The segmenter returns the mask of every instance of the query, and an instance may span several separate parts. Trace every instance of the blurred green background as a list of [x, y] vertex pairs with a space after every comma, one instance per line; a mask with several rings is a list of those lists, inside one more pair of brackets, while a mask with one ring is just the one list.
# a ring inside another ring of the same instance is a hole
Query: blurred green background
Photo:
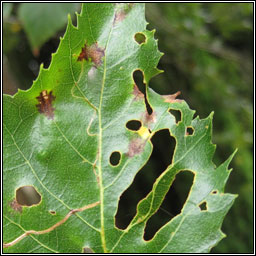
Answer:
[[[150, 87], [160, 94], [169, 94], [181, 90], [182, 96], [201, 119], [205, 118], [214, 110], [213, 131], [213, 143], [217, 145], [216, 153], [213, 160], [216, 165], [222, 163], [237, 148], [239, 149], [231, 164], [233, 170], [226, 186], [226, 192], [240, 194], [224, 221], [222, 231], [228, 236], [212, 249], [211, 253], [253, 253], [253, 53], [253, 3], [146, 3], [146, 18], [149, 23], [148, 29], [156, 29], [155, 37], [159, 40], [159, 50], [164, 53], [159, 65], [165, 72], [151, 80]], [[55, 52], [59, 43], [59, 37], [64, 34], [67, 21], [67, 13], [71, 14], [74, 25], [76, 21], [74, 13], [80, 9], [80, 4], [75, 3], [63, 4], [46, 3], [42, 4], [14, 3], [3, 3], [3, 93], [14, 94], [18, 88], [27, 89], [32, 85], [32, 81], [37, 77], [40, 63], [44, 63], [44, 67], [48, 67], [51, 60], [51, 53]], [[116, 219], [117, 226], [121, 228], [126, 226], [135, 213], [137, 202], [145, 196], [150, 190], [154, 181], [170, 162], [175, 145], [175, 140], [169, 136], [168, 131], [161, 131], [153, 137], [152, 141], [155, 147], [149, 161], [136, 177], [133, 184], [124, 194], [121, 198]], [[188, 172], [184, 172], [177, 177], [158, 213], [149, 222], [146, 229], [145, 239], [151, 238], [158, 228], [180, 212], [193, 180], [193, 176]]]

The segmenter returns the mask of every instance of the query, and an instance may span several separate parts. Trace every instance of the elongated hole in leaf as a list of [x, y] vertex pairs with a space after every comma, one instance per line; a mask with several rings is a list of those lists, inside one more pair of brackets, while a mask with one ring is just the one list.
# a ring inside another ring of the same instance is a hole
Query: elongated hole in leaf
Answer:
[[169, 110], [170, 114], [172, 114], [175, 118], [176, 120], [176, 124], [181, 121], [181, 112], [178, 110], [171, 109]]
[[187, 137], [188, 136], [192, 136], [194, 133], [194, 128], [192, 127], [187, 127], [186, 132]]
[[16, 199], [18, 203], [19, 204], [23, 206], [28, 206], [35, 205], [39, 204], [41, 200], [41, 196], [36, 190], [33, 186], [25, 186], [18, 188], [16, 191]]
[[146, 39], [146, 37], [143, 33], [139, 32], [137, 33], [136, 33], [134, 37], [136, 42], [139, 44], [145, 43]]
[[109, 159], [111, 165], [113, 166], [117, 166], [119, 164], [121, 157], [121, 156], [120, 152], [116, 151], [112, 152], [112, 153], [110, 157], [110, 161]]
[[130, 130], [134, 131], [138, 131], [141, 127], [142, 123], [141, 125], [141, 121], [137, 120], [131, 120], [126, 123], [126, 127]]
[[214, 190], [210, 193], [214, 194], [217, 194], [217, 190]]
[[156, 213], [147, 221], [145, 229], [144, 238], [145, 240], [149, 240], [153, 238], [156, 232], [164, 225], [177, 215], [180, 214], [184, 204], [188, 196], [190, 190], [193, 183], [194, 175], [191, 171], [182, 171], [177, 174], [173, 183], [171, 187], [167, 193], [160, 207]]
[[202, 202], [199, 206], [202, 212], [203, 211], [207, 210], [207, 202], [203, 201], [205, 202]]
[[50, 210], [49, 213], [53, 215], [56, 215], [56, 211], [54, 211]]
[[143, 72], [140, 70], [135, 70], [133, 73], [133, 79], [135, 83], [141, 92], [142, 93], [145, 95], [146, 91], [145, 88], [145, 84], [143, 83], [144, 77]]
[[135, 70], [133, 73], [133, 77], [134, 81], [138, 88], [139, 88], [140, 92], [144, 94], [144, 98], [147, 111], [149, 115], [151, 115], [153, 111], [147, 99], [146, 90], [146, 86], [143, 82], [144, 78], [143, 72], [140, 70]]
[[152, 136], [151, 141], [153, 145], [153, 150], [151, 155], [148, 161], [144, 167], [137, 173], [133, 182], [129, 188], [121, 195], [119, 202], [118, 210], [115, 219], [116, 226], [121, 229], [125, 229], [129, 224], [132, 219], [136, 213], [136, 209], [138, 202], [146, 196], [150, 192], [155, 181], [167, 167], [171, 164], [176, 142], [174, 138], [170, 136], [169, 130], [165, 129], [159, 131]]

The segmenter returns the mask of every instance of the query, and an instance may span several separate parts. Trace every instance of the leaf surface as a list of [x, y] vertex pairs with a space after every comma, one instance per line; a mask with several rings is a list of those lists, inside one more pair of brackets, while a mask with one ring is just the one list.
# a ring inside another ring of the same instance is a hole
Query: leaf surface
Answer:
[[[212, 121], [212, 114], [206, 119], [193, 118], [194, 113], [183, 100], [176, 100], [176, 95], [161, 96], [148, 87], [149, 80], [160, 72], [156, 67], [162, 54], [158, 50], [153, 31], [147, 31], [143, 4], [89, 4], [82, 5], [82, 11], [78, 18], [78, 28], [74, 27], [69, 19], [67, 30], [56, 53], [52, 57], [52, 62], [49, 69], [41, 69], [38, 77], [30, 90], [18, 92], [14, 97], [4, 95], [4, 202], [4, 239], [6, 252], [61, 253], [98, 252], [128, 252], [132, 253], [149, 252], [178, 253], [187, 252], [208, 252], [225, 235], [219, 230], [224, 217], [234, 201], [235, 195], [224, 193], [224, 187], [229, 174], [228, 166], [232, 157], [220, 166], [216, 168], [212, 162], [215, 146], [211, 143]], [[136, 174], [146, 163], [152, 152], [151, 137], [160, 129], [167, 129], [177, 142], [172, 162], [156, 180], [150, 193], [137, 205], [137, 214], [125, 230], [118, 229], [115, 225], [115, 216], [120, 196], [130, 186]], [[177, 173], [186, 170], [194, 173], [194, 183], [180, 214], [163, 226], [149, 242], [143, 239], [145, 225], [149, 218], [157, 212]], [[41, 196], [40, 204], [28, 207], [19, 205], [15, 200], [15, 191], [22, 186], [33, 186]], [[144, 77], [147, 100], [153, 112], [148, 114], [144, 96], [135, 84], [132, 73], [137, 70], [142, 70]], [[137, 120], [141, 122], [141, 128], [134, 132], [125, 126], [129, 120]], [[113, 152], [120, 155], [120, 161], [112, 166], [110, 159]], [[177, 122], [170, 109], [181, 111], [181, 121]], [[187, 135], [187, 127], [193, 127], [193, 135]], [[199, 205], [206, 201], [207, 209], [202, 211]]]

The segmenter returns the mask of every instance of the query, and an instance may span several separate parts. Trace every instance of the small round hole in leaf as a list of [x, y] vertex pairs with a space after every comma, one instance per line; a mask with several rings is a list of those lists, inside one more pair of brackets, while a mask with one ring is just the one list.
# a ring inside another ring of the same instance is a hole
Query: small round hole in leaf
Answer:
[[146, 36], [142, 33], [138, 32], [140, 33], [136, 33], [134, 37], [136, 42], [139, 44], [145, 43], [146, 39]]
[[202, 202], [199, 206], [201, 210], [202, 211], [206, 211], [207, 209], [207, 204], [204, 200], [204, 202]]
[[41, 196], [36, 190], [33, 186], [25, 186], [18, 188], [16, 191], [16, 197], [17, 203], [23, 206], [30, 206], [39, 204], [41, 200]]
[[190, 126], [191, 127], [187, 127], [186, 131], [186, 135], [189, 136], [190, 136], [194, 134], [194, 128]]
[[119, 164], [121, 157], [121, 156], [120, 152], [116, 151], [112, 152], [112, 153], [110, 157], [110, 164], [113, 166], [117, 166]]
[[126, 127], [130, 130], [134, 131], [138, 131], [141, 127], [142, 124], [141, 123], [139, 120], [131, 120], [126, 123]]

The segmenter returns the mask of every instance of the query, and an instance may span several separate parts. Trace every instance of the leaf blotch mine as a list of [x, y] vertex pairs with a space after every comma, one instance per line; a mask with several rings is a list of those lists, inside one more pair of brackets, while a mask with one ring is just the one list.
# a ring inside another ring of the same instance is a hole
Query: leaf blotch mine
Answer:
[[16, 199], [13, 199], [9, 204], [12, 209], [16, 212], [22, 213], [22, 206], [18, 203]]
[[38, 97], [35, 98], [38, 100], [39, 104], [36, 105], [36, 106], [38, 109], [39, 113], [43, 114], [49, 119], [53, 119], [54, 117], [54, 112], [55, 108], [53, 108], [52, 103], [55, 99], [56, 98], [53, 94], [52, 96], [52, 91], [48, 92], [50, 93], [48, 94], [47, 90], [43, 90]]
[[132, 157], [139, 154], [143, 151], [144, 147], [145, 147], [146, 141], [140, 138], [136, 138], [134, 139], [130, 142], [128, 152], [125, 154], [129, 157]]
[[102, 58], [104, 57], [105, 53], [104, 49], [103, 49], [99, 47], [98, 46], [97, 42], [90, 46], [88, 46], [86, 42], [84, 46], [85, 47], [83, 47], [79, 56], [77, 60], [80, 61], [84, 60], [84, 59], [88, 61], [88, 60], [92, 59], [91, 60], [95, 65], [97, 68], [102, 62]]
[[41, 196], [36, 190], [33, 186], [22, 186], [16, 190], [16, 199], [18, 204], [22, 206], [27, 206], [38, 205], [41, 201]]

